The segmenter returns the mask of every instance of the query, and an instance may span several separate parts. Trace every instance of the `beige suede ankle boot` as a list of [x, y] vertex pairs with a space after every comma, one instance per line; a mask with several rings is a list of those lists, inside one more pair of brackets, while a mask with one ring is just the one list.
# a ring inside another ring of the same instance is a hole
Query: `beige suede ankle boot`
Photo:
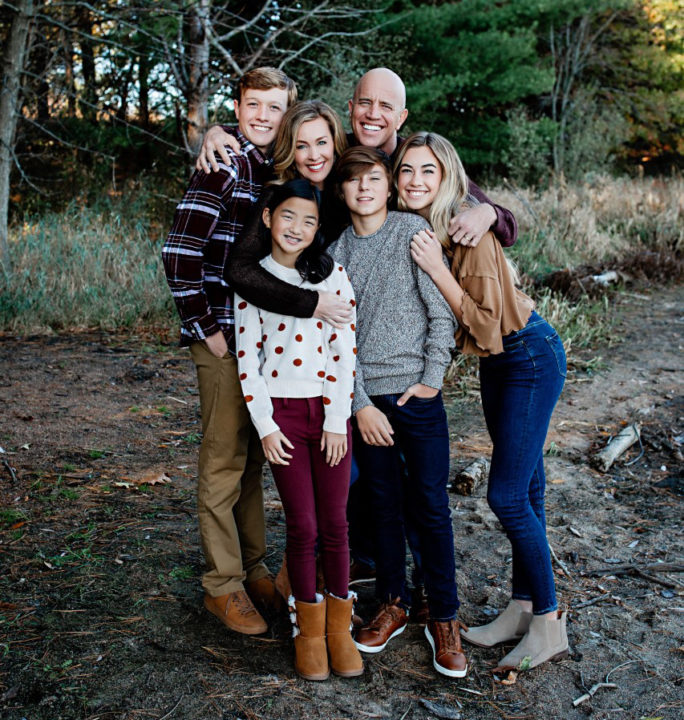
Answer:
[[309, 603], [297, 600], [290, 596], [290, 617], [293, 624], [293, 633], [295, 649], [295, 670], [304, 679], [316, 681], [326, 680], [330, 675], [325, 635], [326, 625], [326, 604], [322, 595], [316, 594], [316, 603]]
[[351, 636], [351, 629], [353, 609], [353, 603], [357, 594], [350, 592], [345, 600], [330, 594], [326, 594], [326, 634], [331, 670], [337, 675], [343, 677], [355, 677], [361, 675], [364, 669], [362, 658]]
[[505, 610], [490, 623], [477, 627], [471, 627], [466, 630], [462, 628], [460, 632], [463, 639], [476, 646], [489, 648], [499, 643], [518, 639], [523, 637], [527, 631], [533, 616], [531, 612], [525, 612], [517, 601], [511, 600]]
[[547, 661], [558, 661], [568, 656], [568, 642], [566, 628], [567, 613], [558, 611], [556, 617], [548, 619], [544, 616], [533, 616], [528, 630], [517, 646], [500, 661], [498, 666], [494, 671], [513, 669], [524, 670], [531, 669]]

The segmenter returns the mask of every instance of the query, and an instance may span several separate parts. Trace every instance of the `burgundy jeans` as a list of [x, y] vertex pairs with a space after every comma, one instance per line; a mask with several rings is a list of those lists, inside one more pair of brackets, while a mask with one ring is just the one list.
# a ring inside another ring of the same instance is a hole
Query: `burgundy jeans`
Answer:
[[283, 433], [294, 446], [294, 450], [287, 450], [293, 456], [288, 466], [271, 464], [272, 470], [285, 512], [287, 567], [294, 597], [300, 601], [311, 602], [315, 600], [316, 584], [316, 544], [321, 555], [327, 590], [338, 597], [347, 597], [349, 576], [348, 528], [346, 510], [351, 468], [351, 430], [347, 422], [348, 451], [342, 461], [335, 468], [328, 465], [320, 448], [324, 415], [322, 397], [310, 398], [273, 398], [274, 419]]

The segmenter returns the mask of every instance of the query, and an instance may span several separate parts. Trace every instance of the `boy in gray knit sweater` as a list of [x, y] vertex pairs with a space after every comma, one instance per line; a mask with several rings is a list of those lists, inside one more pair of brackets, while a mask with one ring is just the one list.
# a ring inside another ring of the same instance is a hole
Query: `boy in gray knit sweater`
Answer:
[[[433, 667], [447, 677], [464, 677], [468, 666], [460, 645], [452, 527], [448, 502], [449, 436], [440, 388], [454, 342], [454, 318], [449, 307], [430, 279], [412, 260], [409, 249], [412, 236], [427, 225], [419, 215], [388, 211], [387, 204], [391, 194], [391, 170], [388, 157], [376, 148], [356, 147], [344, 152], [337, 164], [339, 191], [350, 212], [352, 224], [331, 248], [332, 255], [347, 269], [356, 293], [358, 358], [352, 410], [361, 440], [353, 447], [361, 475], [368, 481], [376, 544], [376, 594], [381, 605], [373, 619], [356, 633], [355, 643], [362, 652], [377, 653], [406, 628], [411, 597], [406, 582], [404, 515], [407, 507], [419, 535], [430, 614], [425, 633], [433, 651]], [[402, 453], [408, 469], [409, 483], [402, 483]]]

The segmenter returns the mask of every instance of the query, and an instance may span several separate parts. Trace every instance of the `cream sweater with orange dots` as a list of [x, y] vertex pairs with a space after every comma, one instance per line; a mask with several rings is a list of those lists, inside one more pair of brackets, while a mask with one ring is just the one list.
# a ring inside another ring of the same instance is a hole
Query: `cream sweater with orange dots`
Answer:
[[[253, 422], [261, 439], [279, 429], [273, 418], [273, 408], [270, 398], [300, 398], [323, 397], [325, 416], [323, 431], [346, 434], [346, 423], [351, 414], [356, 358], [355, 335], [355, 313], [351, 324], [339, 330], [320, 320], [313, 318], [298, 318], [261, 310], [235, 294], [234, 302], [238, 367], [242, 390]], [[261, 261], [261, 265], [272, 274], [294, 285], [323, 292], [333, 292], [348, 300], [356, 310], [353, 290], [345, 269], [336, 262], [329, 277], [317, 284], [303, 280], [297, 270], [283, 267], [269, 255]]]

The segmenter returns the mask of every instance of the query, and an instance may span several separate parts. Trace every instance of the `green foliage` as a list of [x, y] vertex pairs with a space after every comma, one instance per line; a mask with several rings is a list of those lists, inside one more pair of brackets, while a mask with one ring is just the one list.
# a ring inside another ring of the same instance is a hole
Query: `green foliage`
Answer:
[[140, 325], [161, 325], [167, 328], [175, 321], [175, 312], [161, 266], [160, 250], [167, 223], [160, 227], [158, 219], [147, 215], [143, 209], [145, 203], [139, 188], [137, 199], [103, 197], [94, 207], [85, 207], [74, 201], [62, 214], [47, 214], [14, 227], [10, 233], [10, 248], [14, 272], [0, 277], [0, 327], [17, 333], [28, 328], [58, 330], [95, 327], [109, 330]]
[[525, 105], [520, 105], [511, 109], [507, 114], [508, 143], [502, 154], [501, 161], [506, 167], [508, 175], [516, 184], [529, 185], [537, 185], [548, 172], [550, 168], [553, 139], [557, 131], [557, 125], [549, 118], [532, 119]]

